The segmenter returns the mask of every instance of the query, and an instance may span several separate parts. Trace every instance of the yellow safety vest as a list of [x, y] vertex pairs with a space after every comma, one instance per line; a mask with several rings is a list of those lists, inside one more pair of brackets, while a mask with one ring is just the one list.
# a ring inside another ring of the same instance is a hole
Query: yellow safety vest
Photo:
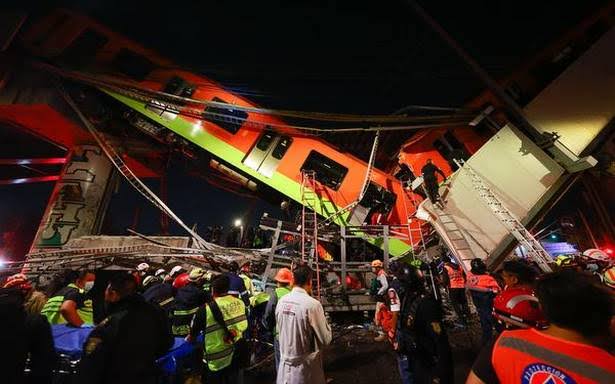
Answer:
[[[284, 286], [280, 287], [276, 287], [275, 290], [275, 294], [277, 299], [276, 306], [280, 299], [286, 295], [291, 292], [291, 288], [287, 286]], [[276, 325], [274, 331], [274, 338], [278, 339], [279, 332], [277, 324]], [[275, 317], [275, 312], [274, 315]]]
[[254, 286], [251, 278], [248, 276], [244, 274], [240, 274], [239, 276], [243, 281], [247, 291], [250, 296], [254, 295]]
[[[67, 322], [60, 312], [61, 306], [64, 301], [64, 298], [69, 289], [76, 289], [81, 295], [85, 294], [85, 290], [80, 288], [72, 283], [66, 287], [59, 291], [57, 295], [50, 298], [46, 303], [41, 311], [41, 314], [46, 317], [50, 324], [66, 324]], [[91, 325], [94, 323], [93, 318], [93, 313], [92, 300], [90, 299], [86, 299], [82, 308], [77, 308], [77, 312], [79, 316], [85, 324]]]
[[209, 305], [206, 306], [206, 325], [204, 341], [204, 362], [206, 362], [209, 370], [213, 372], [221, 370], [227, 367], [231, 364], [234, 350], [234, 343], [243, 337], [243, 332], [247, 330], [248, 326], [245, 304], [241, 300], [229, 295], [221, 297], [214, 298], [223, 316], [226, 325], [229, 330], [235, 334], [233, 343], [226, 343], [224, 340], [225, 333], [223, 328], [214, 318]]

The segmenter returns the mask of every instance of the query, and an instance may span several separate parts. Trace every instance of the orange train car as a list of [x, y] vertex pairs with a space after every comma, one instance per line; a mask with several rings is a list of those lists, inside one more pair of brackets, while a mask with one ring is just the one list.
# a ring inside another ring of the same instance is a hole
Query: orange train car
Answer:
[[[246, 184], [265, 184], [289, 198], [301, 203], [302, 170], [313, 170], [319, 183], [317, 211], [322, 217], [332, 217], [337, 224], [369, 225], [371, 216], [378, 214], [384, 218], [381, 223], [406, 226], [415, 209], [400, 182], [391, 174], [374, 168], [367, 193], [352, 210], [339, 214], [345, 207], [356, 202], [360, 194], [368, 168], [367, 163], [350, 154], [342, 152], [323, 140], [303, 134], [291, 128], [279, 118], [262, 113], [251, 112], [239, 107], [257, 107], [253, 103], [224, 89], [221, 85], [207, 78], [176, 67], [173, 63], [121, 36], [87, 17], [65, 10], [58, 10], [32, 26], [23, 37], [25, 47], [35, 56], [42, 57], [60, 67], [96, 76], [107, 75], [134, 83], [137, 87], [192, 99], [225, 103], [229, 106], [201, 106], [203, 115], [184, 114], [158, 100], [139, 100], [118, 92], [104, 91], [133, 112], [129, 119], [132, 124], [150, 133], [168, 130], [209, 152], [216, 160], [211, 163], [221, 171], [245, 180]], [[426, 129], [415, 134], [415, 144], [410, 152], [404, 152], [407, 162], [418, 172], [428, 157], [448, 174], [452, 171], [449, 162], [451, 151], [458, 150], [469, 156], [489, 138], [476, 133], [470, 126], [457, 129]], [[390, 240], [389, 251], [392, 255], [402, 255], [412, 248], [410, 237], [401, 236]], [[420, 228], [417, 221], [410, 224], [415, 230]], [[415, 201], [420, 201], [421, 196], [414, 196]], [[408, 236], [408, 229], [401, 229]]]

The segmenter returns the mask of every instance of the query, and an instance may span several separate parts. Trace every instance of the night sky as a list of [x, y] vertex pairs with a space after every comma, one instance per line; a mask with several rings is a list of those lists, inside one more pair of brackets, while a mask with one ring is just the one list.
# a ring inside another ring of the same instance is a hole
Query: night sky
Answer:
[[[379, 1], [230, 1], [197, 1], [177, 0], [164, 2], [120, 0], [22, 1], [4, 0], [3, 6], [25, 9], [36, 15], [56, 6], [77, 9], [138, 42], [161, 53], [180, 65], [206, 75], [265, 107], [355, 113], [390, 113], [409, 104], [452, 106], [460, 106], [484, 89], [482, 85], [444, 43], [401, 0]], [[432, 16], [441, 23], [488, 72], [497, 78], [508, 74], [590, 13], [608, 2], [604, 1], [563, 2], [559, 1], [419, 1]], [[204, 180], [188, 176], [182, 161], [175, 161], [171, 167], [169, 188], [170, 206], [188, 223], [230, 225], [235, 217], [252, 213], [251, 218], [256, 220], [264, 210], [276, 214], [276, 208], [265, 203], [231, 195], [208, 185]], [[19, 227], [20, 238], [30, 239], [42, 213], [52, 186], [48, 185], [0, 186], [0, 233]], [[140, 230], [146, 233], [156, 233], [160, 216], [126, 185], [122, 185], [112, 201], [106, 226], [108, 233], [121, 234], [131, 224], [135, 206], [142, 206]]]

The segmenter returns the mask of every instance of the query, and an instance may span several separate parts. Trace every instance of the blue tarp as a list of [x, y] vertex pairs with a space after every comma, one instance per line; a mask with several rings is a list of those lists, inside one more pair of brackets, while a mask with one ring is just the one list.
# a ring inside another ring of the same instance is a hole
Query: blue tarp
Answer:
[[69, 356], [71, 359], [76, 360], [80, 358], [82, 351], [82, 347], [93, 328], [92, 326], [85, 326], [80, 328], [64, 325], [54, 325], [51, 327], [55, 346], [57, 352]]
[[[52, 330], [55, 346], [57, 352], [68, 356], [74, 360], [81, 358], [82, 346], [94, 327], [87, 327], [77, 328], [65, 325], [53, 325]], [[165, 374], [172, 375], [176, 373], [177, 369], [195, 350], [195, 344], [188, 343], [182, 338], [175, 338], [174, 343], [168, 354], [159, 359], [157, 362]], [[200, 335], [196, 345], [200, 345], [203, 341], [202, 335]]]

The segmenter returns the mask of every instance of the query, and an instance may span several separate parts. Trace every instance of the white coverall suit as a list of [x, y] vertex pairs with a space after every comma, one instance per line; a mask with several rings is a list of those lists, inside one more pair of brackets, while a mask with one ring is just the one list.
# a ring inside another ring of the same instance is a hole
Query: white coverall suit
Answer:
[[295, 286], [290, 293], [281, 298], [276, 307], [276, 323], [278, 328], [281, 359], [277, 374], [277, 384], [325, 384], [322, 356], [322, 347], [329, 344], [332, 338], [331, 329], [325, 318], [323, 307], [319, 301], [313, 298], [303, 289]]

